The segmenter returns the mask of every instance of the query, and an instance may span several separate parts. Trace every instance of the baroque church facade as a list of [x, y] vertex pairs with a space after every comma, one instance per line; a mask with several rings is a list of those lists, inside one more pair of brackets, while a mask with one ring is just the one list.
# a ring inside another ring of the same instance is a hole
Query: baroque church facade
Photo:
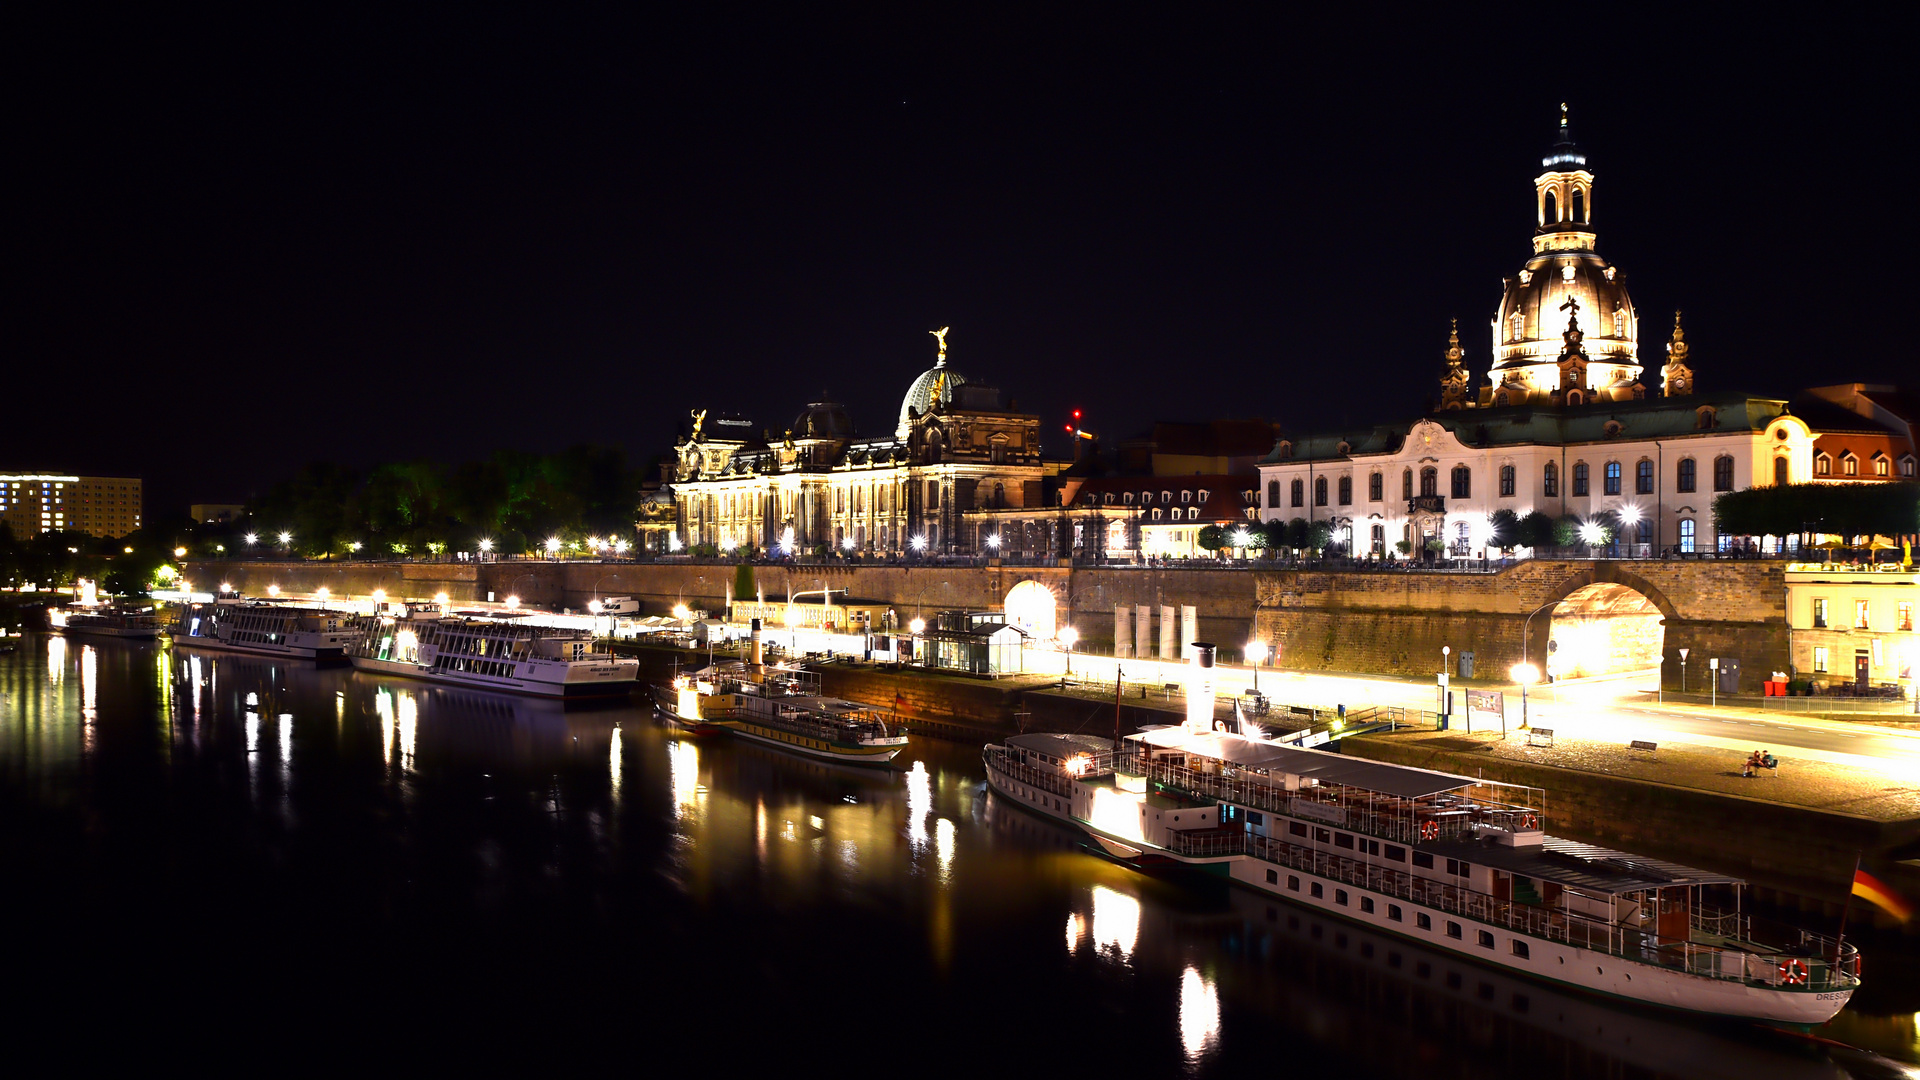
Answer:
[[727, 552], [744, 546], [785, 553], [831, 552], [880, 555], [974, 551], [980, 542], [978, 519], [1043, 504], [1043, 484], [1050, 470], [1040, 457], [1039, 417], [1010, 411], [997, 389], [970, 379], [947, 363], [946, 330], [940, 330], [937, 361], [908, 385], [892, 432], [878, 436], [859, 436], [844, 406], [831, 402], [810, 403], [783, 434], [754, 436], [747, 422], [695, 412], [691, 434], [677, 441], [670, 485], [680, 532], [667, 545], [709, 545]]
[[[1596, 252], [1593, 172], [1570, 134], [1563, 109], [1559, 134], [1534, 181], [1533, 255], [1504, 284], [1491, 325], [1491, 360], [1486, 383], [1476, 386], [1455, 328], [1446, 351], [1437, 410], [1415, 422], [1281, 438], [1260, 465], [1262, 520], [1302, 518], [1330, 523], [1336, 540], [1360, 557], [1439, 549], [1454, 557], [1486, 554], [1492, 545], [1491, 515], [1500, 510], [1589, 520], [1605, 514], [1621, 523], [1617, 542], [1631, 555], [1708, 552], [1732, 539], [1714, 536], [1711, 505], [1716, 494], [1761, 485], [1816, 481], [1816, 429], [1785, 400], [1698, 391], [1680, 315], [1673, 319], [1657, 393], [1643, 386], [1639, 322], [1622, 273]], [[1911, 476], [1911, 453], [1900, 468]]]

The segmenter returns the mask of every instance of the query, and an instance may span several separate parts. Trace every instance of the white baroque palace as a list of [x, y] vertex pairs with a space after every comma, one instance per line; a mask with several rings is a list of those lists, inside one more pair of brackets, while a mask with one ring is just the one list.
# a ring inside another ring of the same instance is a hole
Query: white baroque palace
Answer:
[[1042, 485], [1048, 470], [1040, 458], [1039, 417], [1009, 411], [998, 390], [967, 378], [947, 363], [945, 332], [940, 330], [937, 362], [912, 381], [903, 398], [894, 430], [882, 436], [858, 436], [844, 406], [830, 402], [810, 403], [783, 433], [754, 433], [748, 422], [696, 412], [691, 434], [677, 442], [671, 484], [683, 544], [805, 553], [820, 548], [877, 555], [971, 551], [978, 540], [971, 522], [985, 512], [1043, 506]]
[[[1534, 182], [1536, 219], [1532, 257], [1508, 279], [1492, 323], [1493, 358], [1486, 384], [1474, 387], [1456, 329], [1450, 337], [1436, 411], [1417, 421], [1279, 439], [1260, 465], [1262, 520], [1301, 518], [1333, 525], [1335, 541], [1361, 557], [1441, 549], [1452, 557], [1488, 555], [1492, 515], [1499, 510], [1588, 520], [1608, 512], [1619, 515], [1619, 544], [1629, 554], [1709, 552], [1724, 541], [1713, 533], [1712, 504], [1716, 494], [1754, 486], [1825, 480], [1816, 472], [1816, 429], [1785, 401], [1736, 393], [1698, 394], [1680, 318], [1675, 316], [1657, 396], [1640, 383], [1639, 325], [1623, 274], [1596, 253], [1592, 221], [1594, 176], [1570, 135], [1563, 110], [1559, 135]], [[1808, 407], [1829, 414], [1832, 407], [1815, 401]]]

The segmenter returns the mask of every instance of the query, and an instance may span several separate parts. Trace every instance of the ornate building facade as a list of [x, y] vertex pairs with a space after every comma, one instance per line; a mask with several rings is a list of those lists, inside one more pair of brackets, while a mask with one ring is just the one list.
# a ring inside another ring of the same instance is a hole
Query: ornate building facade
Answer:
[[[1636, 554], [1707, 552], [1726, 541], [1713, 533], [1711, 505], [1716, 494], [1753, 486], [1826, 480], [1816, 462], [1817, 424], [1838, 410], [1826, 404], [1697, 392], [1689, 346], [1676, 312], [1656, 396], [1640, 382], [1639, 322], [1622, 273], [1597, 254], [1593, 222], [1594, 173], [1569, 133], [1564, 108], [1558, 137], [1534, 182], [1534, 252], [1516, 275], [1507, 278], [1492, 323], [1492, 357], [1486, 383], [1475, 388], [1457, 330], [1449, 337], [1436, 411], [1414, 422], [1280, 439], [1260, 465], [1263, 520], [1301, 518], [1331, 523], [1337, 541], [1359, 556], [1440, 549], [1453, 556], [1481, 555], [1490, 547], [1492, 515], [1498, 510], [1618, 520], [1621, 546]], [[1890, 449], [1881, 479], [1901, 468]]]
[[781, 435], [752, 436], [750, 423], [696, 412], [691, 433], [676, 444], [671, 486], [681, 532], [676, 541], [689, 545], [873, 554], [972, 552], [981, 542], [981, 530], [969, 521], [990, 512], [1042, 507], [1047, 466], [1040, 460], [1039, 417], [1010, 411], [998, 390], [970, 379], [948, 364], [944, 328], [935, 365], [914, 378], [902, 399], [894, 429], [882, 436], [859, 436], [845, 408], [833, 402], [810, 403]]

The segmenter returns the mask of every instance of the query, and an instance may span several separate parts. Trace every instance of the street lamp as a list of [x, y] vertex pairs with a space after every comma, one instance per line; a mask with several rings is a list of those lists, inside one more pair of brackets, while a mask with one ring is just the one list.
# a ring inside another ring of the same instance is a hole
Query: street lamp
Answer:
[[1245, 650], [1246, 657], [1252, 667], [1253, 675], [1253, 687], [1256, 698], [1258, 695], [1258, 674], [1259, 666], [1268, 654], [1268, 648], [1265, 642], [1256, 640], [1248, 643]]
[[1077, 641], [1077, 632], [1073, 627], [1069, 626], [1060, 630], [1057, 635], [1057, 639], [1066, 649], [1066, 676], [1071, 677], [1071, 658], [1073, 646]]
[[1528, 710], [1528, 687], [1539, 679], [1540, 673], [1537, 667], [1529, 663], [1523, 662], [1511, 668], [1511, 675], [1521, 687], [1523, 708], [1522, 729], [1527, 729], [1529, 725]]
[[924, 657], [921, 652], [919, 638], [924, 633], [926, 625], [924, 619], [917, 617], [909, 623], [909, 629], [913, 639], [915, 659], [924, 667]]
[[244, 542], [247, 546], [251, 547], [257, 543], [259, 534], [250, 532], [244, 535]]
[[548, 538], [545, 542], [545, 549], [550, 558], [561, 550], [562, 542], [558, 536]]

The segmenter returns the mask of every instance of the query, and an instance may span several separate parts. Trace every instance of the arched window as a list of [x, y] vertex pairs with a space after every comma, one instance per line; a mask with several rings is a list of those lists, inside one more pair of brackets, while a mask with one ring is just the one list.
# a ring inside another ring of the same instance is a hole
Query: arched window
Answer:
[[1694, 460], [1690, 458], [1682, 458], [1676, 465], [1676, 491], [1684, 493], [1694, 492], [1696, 488], [1696, 466]]
[[1623, 309], [1616, 308], [1612, 314], [1613, 326], [1613, 337], [1618, 338], [1625, 338], [1625, 317]]
[[1374, 524], [1371, 528], [1371, 549], [1374, 554], [1384, 554], [1385, 542], [1385, 530], [1383, 524]]
[[1277, 507], [1280, 502], [1280, 487], [1278, 479], [1273, 479], [1268, 482], [1267, 489], [1267, 507], [1272, 508]]
[[1471, 469], [1466, 465], [1462, 464], [1454, 467], [1451, 472], [1451, 487], [1452, 497], [1456, 499], [1471, 498]]
[[1912, 455], [1901, 458], [1900, 465], [1900, 474], [1903, 478], [1912, 479], [1916, 477], [1916, 460]]
[[1543, 467], [1543, 496], [1548, 497], [1558, 497], [1558, 469], [1556, 463], [1549, 461]]
[[1619, 495], [1621, 491], [1622, 468], [1620, 463], [1615, 461], [1605, 463], [1603, 491], [1605, 495]]
[[1543, 215], [1545, 224], [1555, 224], [1559, 221], [1558, 201], [1555, 192], [1549, 191], [1545, 194]]
[[1734, 459], [1729, 454], [1716, 457], [1714, 464], [1714, 491], [1719, 492], [1732, 491], [1734, 486]]
[[1430, 466], [1422, 468], [1420, 475], [1420, 493], [1422, 497], [1430, 497], [1437, 496], [1437, 468]]
[[1383, 500], [1383, 476], [1379, 471], [1373, 471], [1369, 477], [1369, 501], [1378, 502]]
[[1584, 193], [1576, 188], [1571, 195], [1569, 220], [1581, 224], [1587, 220]]
[[993, 491], [993, 497], [992, 506], [997, 509], [1005, 507], [1005, 491], [1003, 483], [995, 483]]
[[1789, 464], [1786, 457], [1777, 457], [1774, 462], [1774, 485], [1783, 487], [1789, 483]]
[[1304, 505], [1304, 481], [1297, 478], [1292, 480], [1290, 486], [1291, 506], [1298, 507]]
[[1499, 472], [1499, 493], [1501, 497], [1511, 497], [1515, 496], [1516, 478], [1516, 471], [1514, 465], [1501, 465]]
[[1403, 498], [1408, 499], [1414, 498], [1413, 472], [1410, 467], [1403, 470]]
[[1316, 506], [1325, 506], [1328, 502], [1328, 490], [1327, 479], [1323, 476], [1315, 478], [1315, 493], [1314, 500]]
[[1525, 327], [1525, 316], [1523, 312], [1517, 311], [1510, 317], [1510, 341], [1518, 341], [1524, 337]]
[[1576, 497], [1586, 497], [1589, 493], [1589, 466], [1583, 462], [1578, 462], [1573, 466], [1572, 487], [1572, 495]]
[[1636, 466], [1636, 494], [1652, 494], [1654, 489], [1654, 465], [1651, 459], [1641, 459]]
[[1343, 475], [1338, 481], [1338, 501], [1341, 506], [1352, 505], [1352, 477]]
[[1842, 455], [1842, 473], [1846, 476], [1857, 476], [1859, 471], [1858, 460], [1854, 454], [1848, 452]]
[[1876, 452], [1873, 461], [1874, 475], [1878, 477], [1888, 477], [1890, 472], [1890, 462], [1883, 454]]
[[1823, 476], [1831, 473], [1831, 457], [1823, 452], [1814, 456], [1814, 474]]

